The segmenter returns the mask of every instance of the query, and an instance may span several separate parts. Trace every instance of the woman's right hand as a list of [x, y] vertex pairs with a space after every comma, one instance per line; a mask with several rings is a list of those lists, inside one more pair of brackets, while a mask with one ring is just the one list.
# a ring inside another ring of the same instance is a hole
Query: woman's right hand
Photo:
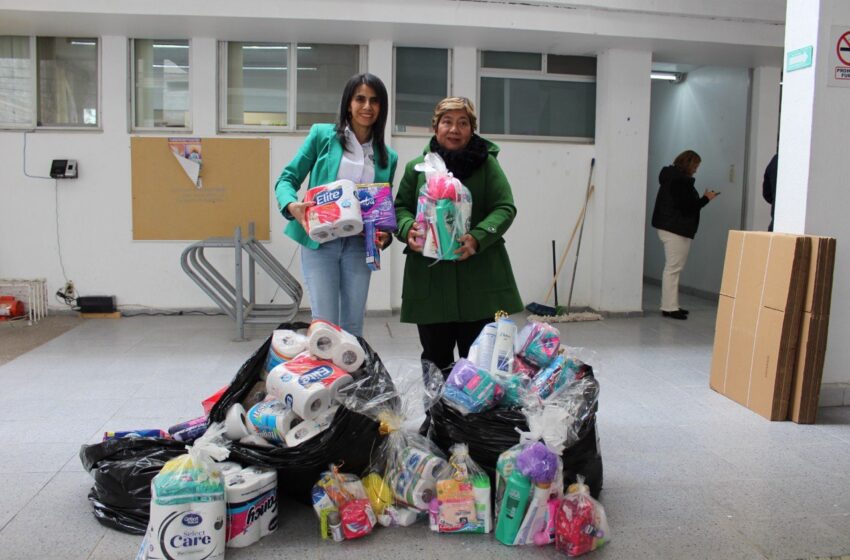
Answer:
[[414, 223], [410, 228], [407, 235], [407, 243], [411, 250], [420, 254], [423, 251], [425, 238], [425, 233], [422, 224], [418, 223]]
[[315, 201], [310, 201], [308, 202], [292, 202], [287, 205], [286, 210], [292, 215], [294, 219], [298, 221], [305, 230], [307, 229], [306, 220], [306, 209], [315, 205]]
[[710, 201], [720, 194], [721, 193], [712, 190], [706, 189], [703, 196], [704, 196]]

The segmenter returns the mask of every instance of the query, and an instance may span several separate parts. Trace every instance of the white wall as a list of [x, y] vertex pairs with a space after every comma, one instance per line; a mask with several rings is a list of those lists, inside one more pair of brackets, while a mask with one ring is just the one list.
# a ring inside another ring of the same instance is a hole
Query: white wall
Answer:
[[[477, 98], [477, 50], [481, 48], [601, 56], [597, 141], [596, 145], [494, 138], [502, 148], [501, 162], [512, 184], [519, 214], [506, 239], [521, 293], [525, 302], [542, 300], [550, 279], [552, 238], [563, 248], [583, 200], [590, 160], [604, 153], [597, 166], [597, 190], [582, 243], [582, 260], [574, 292], [574, 306], [590, 305], [603, 310], [626, 311], [640, 309], [642, 188], [633, 189], [634, 178], [646, 176], [647, 80], [642, 76], [652, 55], [683, 62], [732, 56], [739, 64], [748, 65], [776, 55], [782, 36], [781, 20], [762, 0], [728, 1], [724, 19], [700, 2], [683, 2], [674, 11], [653, 1], [576, 2], [576, 6], [409, 0], [394, 2], [366, 0], [354, 11], [343, 1], [250, 0], [240, 5], [225, 1], [152, 2], [110, 5], [94, 0], [80, 0], [69, 13], [64, 2], [33, 0], [24, 8], [11, 0], [0, 0], [0, 34], [102, 35], [101, 132], [38, 131], [28, 135], [27, 171], [45, 175], [53, 158], [79, 159], [81, 178], [60, 183], [57, 193], [52, 182], [25, 177], [21, 169], [23, 132], [0, 131], [0, 197], [29, 212], [9, 212], [0, 222], [0, 277], [47, 277], [50, 293], [62, 286], [66, 274], [84, 294], [116, 294], [120, 303], [179, 308], [211, 306], [211, 301], [181, 271], [178, 258], [188, 242], [133, 242], [127, 98], [127, 37], [186, 37], [192, 39], [193, 136], [216, 136], [215, 40], [288, 40], [369, 44], [368, 65], [391, 85], [392, 45], [453, 47], [453, 93]], [[270, 251], [300, 279], [298, 248], [281, 233], [285, 222], [277, 213], [271, 186], [303, 140], [303, 133], [270, 136], [269, 200], [271, 216]], [[368, 308], [380, 311], [400, 305], [402, 256], [397, 242], [375, 280]], [[403, 163], [416, 156], [428, 140], [424, 137], [397, 136], [388, 138]], [[232, 269], [233, 254], [222, 250], [211, 259], [224, 271]], [[60, 271], [54, 197], [59, 194], [59, 230], [65, 273]], [[275, 288], [261, 275], [257, 299], [269, 300]], [[566, 300], [570, 274], [563, 274], [560, 283], [560, 300]]]
[[850, 269], [850, 246], [847, 241], [850, 229], [846, 208], [850, 207], [850, 187], [846, 168], [847, 148], [841, 140], [850, 128], [850, 88], [827, 87], [827, 78], [834, 69], [828, 62], [835, 48], [830, 36], [832, 25], [839, 25], [850, 30], [850, 4], [842, 0], [820, 0], [816, 2], [789, 0], [788, 13], [789, 26], [786, 41], [786, 52], [808, 45], [814, 46], [815, 60], [813, 67], [784, 74], [784, 81], [780, 132], [779, 167], [775, 230], [837, 237], [836, 257], [826, 360], [823, 383], [850, 382], [850, 347], [846, 342], [850, 337], [850, 283], [846, 279]]
[[712, 293], [719, 292], [728, 230], [741, 228], [746, 144], [747, 106], [749, 79], [747, 70], [713, 67], [706, 67], [690, 72], [681, 84], [657, 81], [653, 83], [647, 187], [645, 275], [660, 280], [664, 264], [663, 248], [650, 221], [659, 186], [658, 174], [663, 166], [670, 165], [678, 154], [687, 149], [693, 149], [702, 157], [702, 163], [696, 175], [696, 189], [701, 193], [708, 188], [722, 193], [702, 210], [699, 229], [691, 248], [688, 263], [681, 276], [681, 285]]

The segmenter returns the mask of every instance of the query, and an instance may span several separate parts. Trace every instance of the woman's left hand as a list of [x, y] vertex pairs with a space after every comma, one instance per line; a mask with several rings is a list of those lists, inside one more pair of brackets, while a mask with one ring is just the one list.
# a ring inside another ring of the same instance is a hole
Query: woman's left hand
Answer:
[[387, 247], [390, 241], [390, 235], [387, 231], [376, 231], [375, 237], [376, 241], [376, 245], [382, 250]]
[[474, 255], [477, 251], [479, 245], [477, 239], [467, 233], [460, 237], [461, 247], [454, 252], [459, 255], [458, 261], [463, 261]]

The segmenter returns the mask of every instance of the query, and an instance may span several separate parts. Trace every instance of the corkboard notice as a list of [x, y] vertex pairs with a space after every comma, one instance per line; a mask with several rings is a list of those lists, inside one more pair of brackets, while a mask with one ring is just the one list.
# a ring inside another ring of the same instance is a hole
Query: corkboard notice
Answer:
[[[247, 235], [249, 222], [255, 222], [257, 240], [269, 240], [269, 230], [270, 148], [268, 139], [244, 139], [204, 138], [182, 139], [184, 147], [173, 138], [159, 137], [131, 137], [133, 240], [198, 240], [213, 237], [232, 237], [237, 226], [242, 226], [243, 235]], [[191, 148], [191, 158], [175, 154], [176, 146]], [[199, 160], [200, 164], [199, 181], [193, 183], [193, 171], [197, 174]]]

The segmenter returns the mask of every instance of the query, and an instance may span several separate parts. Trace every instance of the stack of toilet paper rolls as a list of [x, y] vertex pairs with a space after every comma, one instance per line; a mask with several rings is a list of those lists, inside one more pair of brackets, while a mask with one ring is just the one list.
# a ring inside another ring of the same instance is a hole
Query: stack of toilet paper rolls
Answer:
[[227, 548], [241, 548], [249, 546], [276, 530], [278, 513], [277, 508], [277, 470], [253, 466], [243, 467], [237, 463], [228, 461], [218, 464], [225, 482], [227, 526], [226, 543]]
[[436, 495], [436, 483], [441, 471], [447, 467], [447, 463], [445, 459], [429, 451], [412, 447], [407, 447], [401, 451], [397, 463], [388, 469], [385, 479], [389, 485], [397, 502], [422, 511], [427, 511], [431, 501]]
[[341, 237], [357, 235], [363, 231], [363, 222], [361, 214], [360, 205], [355, 189], [355, 184], [347, 180], [339, 180], [328, 184], [315, 187], [308, 190], [305, 197], [305, 202], [315, 202], [315, 205], [307, 208], [306, 215], [307, 232], [310, 238], [319, 243], [323, 243]]
[[354, 335], [329, 322], [321, 320], [316, 320], [311, 323], [307, 333], [309, 353], [316, 357], [331, 361], [337, 366], [349, 373], [357, 371], [365, 360], [365, 352]]

